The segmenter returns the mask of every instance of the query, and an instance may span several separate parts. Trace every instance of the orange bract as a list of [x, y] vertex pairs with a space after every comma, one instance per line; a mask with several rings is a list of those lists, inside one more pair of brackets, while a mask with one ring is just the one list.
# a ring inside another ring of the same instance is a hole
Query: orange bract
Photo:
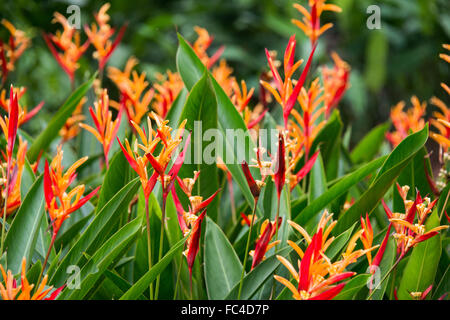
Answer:
[[178, 72], [171, 72], [169, 69], [165, 75], [158, 73], [156, 74], [156, 78], [157, 82], [152, 86], [155, 90], [154, 101], [152, 104], [153, 109], [160, 117], [165, 118], [173, 103], [177, 97], [184, 85], [184, 84]]
[[[26, 275], [26, 260], [27, 259], [23, 258], [21, 266], [21, 272], [20, 283], [19, 287], [11, 271], [6, 272], [2, 265], [0, 265], [0, 270], [3, 278], [4, 284], [0, 283], [0, 295], [3, 300], [54, 300], [64, 287], [54, 290], [52, 286], [46, 288], [48, 277], [46, 274], [43, 279], [37, 286], [33, 294], [32, 295], [32, 291], [35, 287], [35, 285], [28, 282]], [[50, 294], [49, 298], [47, 296]]]
[[324, 87], [324, 102], [326, 109], [325, 113], [327, 117], [328, 117], [332, 109], [337, 106], [342, 97], [349, 86], [350, 66], [346, 62], [341, 59], [337, 53], [333, 52], [331, 56], [334, 62], [334, 67], [332, 68], [324, 67], [322, 70], [322, 75]]
[[83, 105], [86, 103], [87, 99], [86, 97], [83, 97], [78, 104], [75, 109], [71, 116], [66, 121], [66, 122], [59, 132], [59, 134], [62, 138], [62, 143], [66, 142], [72, 139], [78, 135], [80, 131], [80, 123], [86, 118], [82, 113]]
[[122, 101], [120, 104], [113, 102], [110, 103], [118, 109], [120, 109], [122, 104], [125, 108], [128, 118], [138, 124], [140, 124], [141, 120], [149, 111], [149, 106], [154, 94], [154, 89], [150, 88], [148, 90], [149, 84], [146, 80], [146, 73], [144, 72], [139, 75], [133, 68], [138, 64], [138, 60], [131, 56], [127, 62], [123, 72], [114, 67], [108, 67], [108, 76], [117, 86], [122, 96]]

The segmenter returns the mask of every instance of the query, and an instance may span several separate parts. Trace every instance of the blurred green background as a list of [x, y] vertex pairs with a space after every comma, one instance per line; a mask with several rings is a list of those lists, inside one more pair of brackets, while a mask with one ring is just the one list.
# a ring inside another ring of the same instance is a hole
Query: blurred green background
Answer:
[[[434, 94], [447, 102], [449, 100], [438, 84], [448, 80], [449, 66], [437, 56], [443, 51], [441, 44], [450, 42], [450, 0], [336, 0], [332, 1], [342, 7], [343, 13], [323, 13], [322, 23], [332, 22], [336, 25], [321, 38], [315, 61], [316, 66], [330, 63], [329, 53], [334, 50], [352, 66], [351, 85], [340, 107], [345, 123], [352, 125], [352, 145], [374, 126], [388, 119], [390, 107], [402, 100], [409, 100], [414, 93], [422, 100], [429, 100]], [[301, 16], [291, 5], [296, 2], [306, 5], [307, 0], [153, 0], [118, 1], [112, 0], [109, 12], [111, 19], [110, 23], [118, 28], [125, 23], [129, 24], [124, 38], [108, 64], [122, 68], [130, 54], [140, 59], [139, 71], [146, 71], [150, 82], [154, 79], [155, 72], [163, 72], [168, 69], [175, 70], [175, 55], [177, 47], [176, 31], [180, 32], [190, 41], [195, 40], [194, 25], [205, 27], [215, 38], [212, 49], [226, 45], [224, 56], [234, 70], [237, 79], [245, 79], [250, 86], [256, 86], [260, 73], [267, 68], [264, 52], [265, 47], [283, 52], [290, 35], [296, 33], [299, 43], [297, 52], [298, 58], [307, 56], [310, 49], [309, 40], [290, 21]], [[0, 4], [0, 18], [5, 18], [32, 36], [32, 47], [26, 51], [19, 61], [16, 71], [9, 77], [8, 83], [28, 87], [27, 101], [30, 106], [42, 100], [46, 102], [40, 119], [27, 124], [29, 132], [37, 132], [70, 93], [69, 81], [48, 50], [41, 36], [42, 31], [53, 32], [61, 26], [50, 23], [56, 10], [66, 15], [66, 8], [72, 3], [81, 7], [81, 25], [92, 23], [94, 13], [104, 3], [100, 1], [54, 1], [2, 0]], [[369, 30], [366, 26], [367, 6], [380, 5], [382, 22], [380, 30]], [[82, 67], [77, 72], [77, 85], [87, 78], [97, 65], [92, 58], [91, 48], [81, 61]], [[106, 82], [113, 98], [117, 98], [117, 93], [111, 83]], [[1, 27], [0, 37], [6, 40], [7, 30]]]

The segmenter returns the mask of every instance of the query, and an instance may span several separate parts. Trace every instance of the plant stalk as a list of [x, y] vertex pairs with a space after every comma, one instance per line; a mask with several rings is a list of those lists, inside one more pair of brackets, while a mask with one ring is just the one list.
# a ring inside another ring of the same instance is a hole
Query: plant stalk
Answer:
[[[146, 197], [145, 204], [146, 218], [147, 230], [147, 234], [148, 254], [148, 263], [149, 271], [152, 267], [152, 262], [151, 243], [150, 227], [149, 210], [149, 201], [148, 197]], [[150, 283], [149, 288], [150, 300], [153, 300], [153, 285], [154, 284]]]

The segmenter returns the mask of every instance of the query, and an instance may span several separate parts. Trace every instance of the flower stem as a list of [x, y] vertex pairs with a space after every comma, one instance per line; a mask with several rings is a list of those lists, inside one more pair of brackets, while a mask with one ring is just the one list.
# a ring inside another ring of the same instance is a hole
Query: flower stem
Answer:
[[3, 254], [5, 231], [6, 220], [7, 210], [8, 198], [9, 194], [8, 193], [9, 189], [10, 171], [10, 167], [11, 165], [9, 160], [8, 159], [7, 168], [7, 174], [6, 172], [7, 178], [5, 192], [6, 192], [4, 200], [4, 207], [2, 220], [1, 239], [0, 250], [0, 254]]
[[[167, 195], [163, 196], [162, 207], [161, 232], [160, 230], [160, 234], [159, 251], [158, 258], [158, 262], [162, 259], [163, 247], [164, 241], [163, 243], [164, 238], [165, 222], [166, 209], [166, 205]], [[155, 295], [155, 301], [158, 297], [160, 281], [160, 274], [158, 274], [156, 282]]]
[[43, 265], [37, 282], [36, 288], [38, 288], [39, 285], [44, 272], [45, 268], [47, 264], [50, 253], [55, 241], [57, 235], [58, 234], [54, 232], [51, 239], [51, 242], [48, 249]]
[[180, 259], [177, 275], [176, 283], [174, 292], [174, 296], [173, 300], [177, 300], [177, 296], [179, 284], [180, 280], [182, 264], [183, 260], [183, 254], [181, 254]]
[[258, 198], [255, 198], [254, 203], [254, 207], [253, 209], [249, 232], [247, 239], [246, 248], [243, 262], [243, 266], [241, 274], [239, 289], [238, 294], [238, 298], [236, 299], [240, 300], [241, 294], [242, 292], [243, 280], [245, 273], [246, 267], [246, 263], [248, 259], [250, 240], [254, 222], [254, 219], [256, 214], [256, 210]]
[[[148, 197], [146, 197], [145, 204], [146, 217], [147, 231], [147, 235], [148, 255], [148, 266], [149, 270], [150, 270], [152, 266], [152, 262], [151, 243], [150, 228], [149, 209], [149, 201]], [[150, 300], [153, 300], [153, 285], [151, 282], [149, 286]]]

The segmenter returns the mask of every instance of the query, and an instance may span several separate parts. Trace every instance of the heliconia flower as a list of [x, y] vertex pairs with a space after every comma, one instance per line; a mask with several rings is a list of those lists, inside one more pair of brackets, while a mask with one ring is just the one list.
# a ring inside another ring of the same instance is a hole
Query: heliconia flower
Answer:
[[[63, 289], [65, 285], [59, 288], [54, 290], [52, 286], [46, 288], [48, 279], [48, 275], [45, 275], [41, 282], [37, 285], [35, 289], [35, 285], [28, 282], [26, 275], [26, 260], [24, 257], [21, 264], [21, 272], [20, 283], [19, 287], [11, 271], [6, 272], [2, 265], [0, 265], [0, 270], [3, 278], [4, 284], [0, 282], [0, 295], [3, 300], [55, 300], [56, 298]], [[32, 292], [34, 288], [34, 292]]]
[[82, 184], [75, 187], [70, 191], [68, 189], [76, 177], [76, 170], [87, 160], [87, 156], [75, 162], [69, 169], [64, 172], [62, 164], [63, 152], [60, 145], [57, 154], [50, 164], [50, 166], [46, 160], [44, 170], [44, 192], [47, 210], [51, 219], [51, 226], [53, 229], [53, 236], [55, 238], [64, 221], [70, 217], [70, 214], [76, 211], [91, 199], [97, 193], [100, 188], [100, 186], [95, 189], [86, 196], [82, 197], [86, 187]]
[[323, 89], [320, 85], [318, 77], [311, 84], [307, 91], [304, 87], [298, 97], [298, 101], [302, 109], [302, 115], [296, 110], [292, 110], [292, 114], [295, 120], [291, 120], [289, 124], [294, 132], [298, 134], [291, 134], [300, 140], [297, 145], [303, 146], [306, 161], [308, 160], [313, 142], [317, 135], [326, 123], [325, 120], [319, 121], [321, 116], [325, 112], [325, 107], [320, 107], [324, 99], [323, 93]]
[[233, 74], [233, 70], [227, 63], [225, 59], [221, 59], [218, 65], [212, 67], [211, 73], [213, 77], [219, 84], [227, 95], [229, 97], [233, 96], [232, 95], [233, 91], [232, 85], [235, 80], [236, 79], [232, 76]]
[[208, 32], [206, 29], [196, 26], [195, 25], [194, 30], [198, 36], [197, 40], [193, 43], [192, 47], [194, 51], [199, 58], [205, 66], [209, 69], [218, 61], [224, 50], [224, 46], [222, 46], [211, 56], [207, 55], [207, 51], [214, 39]]
[[299, 78], [295, 84], [293, 89], [293, 74], [299, 67], [304, 60], [300, 60], [294, 63], [296, 41], [295, 35], [290, 38], [285, 51], [284, 62], [284, 73], [285, 79], [283, 80], [278, 72], [277, 68], [270, 53], [266, 48], [266, 55], [275, 83], [275, 88], [269, 83], [262, 80], [261, 83], [273, 96], [278, 103], [282, 106], [285, 128], [287, 128], [288, 118], [292, 111], [302, 88], [305, 82], [312, 60], [316, 47], [314, 46], [306, 64]]
[[[362, 229], [352, 236], [347, 245], [346, 249], [343, 253], [341, 259], [331, 263], [330, 259], [323, 254], [320, 263], [324, 272], [326, 271], [330, 276], [344, 272], [347, 266], [357, 261], [357, 259], [378, 247], [379, 246], [374, 246], [360, 250], [355, 250], [357, 240], [359, 239], [363, 231]], [[318, 224], [317, 223], [316, 233], [322, 232], [320, 247], [321, 245], [321, 252], [325, 252], [333, 242], [336, 239], [333, 237], [329, 237], [337, 222], [332, 220], [333, 214], [329, 214], [327, 210], [325, 210]], [[304, 228], [292, 221], [288, 221], [289, 225], [301, 234], [307, 243], [311, 244], [312, 238]], [[296, 251], [300, 258], [303, 258], [304, 254], [303, 250], [294, 242], [288, 239], [288, 244]], [[318, 266], [319, 262], [317, 262]]]
[[[320, 229], [310, 240], [309, 244], [301, 260], [298, 260], [298, 272], [294, 267], [287, 259], [281, 256], [277, 256], [278, 260], [286, 267], [294, 279], [298, 284], [297, 288], [288, 280], [281, 276], [275, 275], [275, 279], [287, 287], [293, 294], [293, 298], [297, 300], [330, 300], [340, 293], [346, 283], [338, 283], [353, 276], [355, 272], [343, 272], [335, 274], [329, 274], [329, 270], [325, 266], [323, 257], [325, 256], [322, 247], [323, 240], [322, 239], [323, 233], [322, 229]], [[328, 274], [329, 276], [325, 278]]]
[[191, 280], [192, 282], [192, 269], [197, 255], [199, 250], [199, 246], [201, 233], [201, 225], [204, 218], [206, 214], [206, 208], [196, 219], [194, 225], [193, 223], [192, 232], [187, 241], [187, 248], [184, 253], [187, 258], [187, 262]]
[[333, 23], [328, 23], [322, 26], [320, 24], [320, 18], [321, 14], [325, 11], [341, 12], [343, 10], [336, 5], [332, 4], [326, 3], [326, 0], [308, 0], [309, 4], [310, 10], [308, 10], [303, 6], [297, 3], [293, 5], [303, 16], [302, 22], [296, 19], [292, 19], [292, 23], [301, 29], [310, 39], [313, 44], [317, 42], [317, 40], [322, 34], [333, 26]]
[[[421, 292], [411, 292], [409, 293], [411, 297], [415, 300], [426, 300], [427, 297], [430, 292], [431, 292], [433, 285], [430, 285], [425, 291]], [[399, 298], [395, 299], [398, 300], [398, 299]]]
[[115, 33], [115, 29], [111, 27], [108, 23], [110, 17], [107, 13], [107, 11], [110, 7], [110, 3], [105, 3], [94, 16], [97, 24], [93, 23], [92, 24], [90, 29], [89, 26], [85, 25], [84, 30], [89, 39], [90, 43], [94, 46], [95, 50], [93, 57], [99, 61], [99, 70], [102, 71], [110, 57], [120, 42], [124, 34], [126, 29], [126, 25], [122, 26], [115, 37], [114, 41], [111, 40]]
[[[26, 92], [26, 87], [21, 87], [19, 88], [11, 86], [11, 88], [17, 96], [18, 110], [18, 125], [19, 127], [27, 122], [39, 112], [45, 102], [41, 102], [35, 107], [29, 111], [27, 110], [27, 106], [23, 106], [19, 103], [21, 99]], [[10, 99], [6, 99], [6, 89], [3, 89], [0, 94], [0, 107], [9, 113]]]
[[350, 71], [350, 66], [346, 62], [341, 59], [337, 53], [333, 52], [331, 56], [334, 62], [334, 67], [332, 68], [324, 67], [322, 70], [322, 75], [324, 87], [324, 103], [326, 107], [325, 112], [327, 118], [330, 114], [331, 110], [336, 107], [342, 98], [345, 92], [350, 85], [349, 83]]
[[278, 140], [278, 150], [275, 164], [274, 173], [273, 177], [275, 186], [277, 191], [277, 196], [280, 200], [282, 190], [285, 184], [286, 180], [286, 161], [285, 144], [284, 135], [280, 130]]
[[250, 251], [249, 255], [253, 257], [252, 265], [251, 269], [253, 269], [260, 263], [265, 259], [265, 254], [272, 248], [280, 243], [280, 240], [276, 240], [271, 243], [270, 242], [275, 235], [276, 234], [276, 230], [282, 222], [282, 218], [279, 216], [277, 224], [275, 221], [271, 222], [267, 219], [262, 223], [259, 237], [256, 243], [254, 250]]
[[86, 51], [90, 43], [88, 38], [82, 45], [79, 31], [72, 25], [68, 21], [65, 16], [55, 11], [52, 23], [59, 23], [63, 28], [62, 32], [58, 30], [55, 34], [43, 34], [44, 39], [55, 59], [68, 76], [73, 88], [75, 77], [75, 73], [79, 66], [78, 61]]
[[184, 86], [184, 84], [178, 72], [172, 72], [168, 70], [165, 75], [159, 73], [155, 73], [156, 81], [153, 85], [154, 91], [155, 92], [153, 101], [152, 108], [161, 118], [165, 119], [165, 118], [173, 103]]
[[[440, 230], [448, 229], [449, 225], [438, 226], [429, 230], [426, 229], [425, 222], [437, 201], [437, 199], [431, 202], [431, 201], [428, 197], [422, 198], [418, 190], [414, 202], [406, 199], [409, 188], [408, 186], [400, 187], [397, 183], [397, 188], [405, 204], [405, 213], [393, 213], [383, 200], [382, 203], [388, 217], [389, 221], [393, 223], [396, 232], [394, 235], [397, 245], [397, 252], [400, 257], [404, 257], [408, 251], [419, 243], [425, 241], [430, 238], [437, 235]], [[416, 224], [413, 222], [417, 216]]]
[[417, 97], [413, 96], [411, 99], [412, 107], [405, 112], [404, 110], [405, 104], [403, 101], [399, 103], [391, 109], [391, 118], [395, 131], [391, 133], [389, 131], [386, 135], [386, 137], [391, 144], [395, 147], [412, 132], [417, 132], [424, 128], [425, 124], [425, 120], [422, 118], [425, 114], [427, 105], [426, 102], [421, 103]]
[[109, 102], [109, 98], [106, 88], [102, 92], [102, 93], [97, 102], [94, 103], [95, 111], [92, 107], [88, 108], [95, 125], [95, 128], [83, 123], [79, 123], [80, 126], [93, 134], [102, 145], [103, 149], [106, 166], [109, 167], [108, 154], [112, 144], [117, 134], [122, 116], [122, 108], [120, 108], [115, 120], [112, 120], [112, 113], [109, 109], [110, 104]]
[[154, 95], [154, 88], [149, 88], [149, 84], [146, 80], [146, 73], [144, 72], [139, 75], [133, 68], [138, 64], [137, 59], [130, 57], [127, 62], [123, 72], [114, 67], [108, 67], [108, 76], [116, 85], [121, 93], [122, 99], [120, 103], [118, 103], [111, 101], [111, 105], [120, 110], [123, 104], [127, 113], [128, 119], [133, 121], [137, 124], [140, 124], [142, 119], [149, 111], [149, 107]]
[[60, 129], [59, 134], [62, 139], [62, 144], [72, 139], [78, 135], [80, 131], [80, 123], [86, 118], [82, 113], [83, 107], [87, 100], [84, 96], [79, 102], [71, 116], [67, 119], [65, 125]]
[[[19, 137], [19, 144], [16, 157], [12, 159], [11, 168], [8, 175], [7, 166], [2, 168], [2, 174], [0, 186], [1, 194], [3, 200], [6, 196], [6, 184], [9, 174], [9, 182], [7, 196], [7, 201], [2, 200], [2, 206], [0, 206], [0, 212], [4, 213], [4, 208], [3, 206], [6, 202], [6, 216], [10, 215], [20, 206], [21, 202], [21, 183], [25, 162], [26, 160], [27, 142], [23, 141], [21, 137]], [[7, 164], [7, 159], [3, 159], [6, 161], [3, 163]]]
[[17, 29], [6, 19], [2, 19], [1, 24], [9, 31], [10, 35], [8, 41], [4, 42], [0, 39], [0, 61], [1, 69], [0, 67], [1, 84], [4, 84], [9, 73], [9, 72], [14, 70], [16, 62], [23, 53], [30, 45], [31, 41], [26, 35], [24, 31]]

